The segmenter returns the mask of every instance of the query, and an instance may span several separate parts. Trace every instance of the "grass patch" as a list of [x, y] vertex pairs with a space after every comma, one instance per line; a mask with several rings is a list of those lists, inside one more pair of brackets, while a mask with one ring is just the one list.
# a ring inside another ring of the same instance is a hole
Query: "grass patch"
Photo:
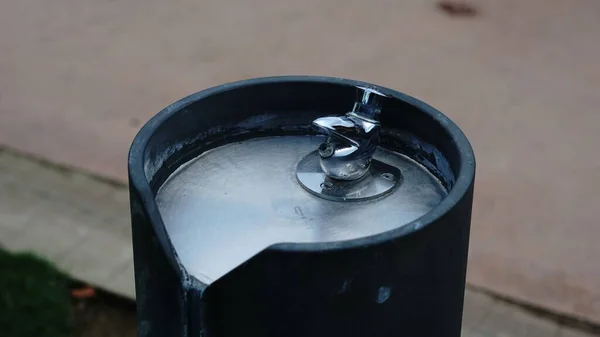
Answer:
[[73, 336], [74, 327], [72, 309], [69, 292], [69, 278], [60, 272], [50, 263], [32, 254], [26, 253], [12, 254], [0, 250], [0, 335], [7, 337], [69, 337]]

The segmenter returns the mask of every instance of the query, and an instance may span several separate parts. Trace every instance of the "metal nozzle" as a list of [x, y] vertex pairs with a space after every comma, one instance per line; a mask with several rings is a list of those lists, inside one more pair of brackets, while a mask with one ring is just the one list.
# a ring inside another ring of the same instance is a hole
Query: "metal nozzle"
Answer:
[[357, 99], [352, 110], [344, 116], [334, 117], [324, 117], [314, 120], [312, 124], [322, 133], [328, 135], [328, 139], [319, 146], [320, 165], [323, 171], [331, 178], [341, 180], [358, 180], [368, 172], [372, 157], [379, 142], [379, 114], [381, 110], [379, 98], [387, 96], [373, 89], [364, 87], [357, 87]]

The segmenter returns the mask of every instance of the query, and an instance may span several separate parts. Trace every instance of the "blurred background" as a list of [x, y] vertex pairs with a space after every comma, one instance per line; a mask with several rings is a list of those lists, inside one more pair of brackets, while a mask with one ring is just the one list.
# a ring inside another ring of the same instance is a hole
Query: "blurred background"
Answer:
[[[479, 0], [453, 1], [419, 0], [326, 0], [284, 1], [262, 0], [129, 0], [1, 0], [0, 7], [0, 243], [6, 252], [32, 252], [65, 273], [65, 286], [71, 293], [63, 304], [70, 321], [59, 335], [98, 336], [134, 336], [133, 278], [126, 178], [127, 152], [133, 136], [148, 119], [165, 106], [195, 91], [227, 82], [254, 77], [290, 74], [322, 75], [363, 80], [399, 90], [431, 104], [456, 121], [473, 144], [478, 166], [470, 250], [464, 336], [585, 336], [598, 334], [600, 321], [600, 222], [600, 112], [600, 2], [593, 0]], [[5, 300], [0, 305], [0, 325], [19, 319], [12, 300], [30, 293], [50, 293], [40, 276], [23, 285], [8, 267], [45, 264], [34, 256], [2, 254], [0, 292]], [[40, 294], [40, 313], [52, 309]], [[23, 266], [22, 274], [34, 273]], [[62, 318], [43, 318], [55, 322]]]

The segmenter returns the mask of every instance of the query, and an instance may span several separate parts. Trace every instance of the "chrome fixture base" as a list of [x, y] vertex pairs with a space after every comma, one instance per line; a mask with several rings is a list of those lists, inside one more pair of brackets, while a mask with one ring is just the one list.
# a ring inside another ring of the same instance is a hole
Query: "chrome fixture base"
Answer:
[[363, 201], [375, 199], [383, 196], [395, 190], [402, 182], [402, 175], [400, 170], [395, 167], [376, 160], [371, 160], [367, 173], [363, 175], [361, 179], [352, 181], [332, 179], [323, 171], [320, 162], [318, 150], [310, 153], [301, 160], [297, 166], [296, 175], [299, 183], [305, 190], [314, 195], [328, 200], [337, 201]]

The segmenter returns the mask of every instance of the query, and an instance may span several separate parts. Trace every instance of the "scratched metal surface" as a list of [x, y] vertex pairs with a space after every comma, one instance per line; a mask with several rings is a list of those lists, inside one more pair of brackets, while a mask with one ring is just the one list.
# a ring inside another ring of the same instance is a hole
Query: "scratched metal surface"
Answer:
[[381, 199], [365, 202], [338, 202], [321, 199], [305, 191], [297, 182], [295, 174], [296, 166], [300, 159], [317, 147], [324, 138], [316, 136], [289, 136], [253, 139], [220, 147], [203, 154], [180, 168], [159, 189], [156, 199], [168, 233], [181, 262], [190, 273], [204, 282], [211, 283], [271, 244], [285, 242], [323, 242], [345, 240], [368, 236], [396, 228], [418, 218], [440, 202], [447, 192], [430, 173], [410, 159], [386, 150], [378, 149], [374, 158], [401, 169], [405, 181], [391, 194]]

